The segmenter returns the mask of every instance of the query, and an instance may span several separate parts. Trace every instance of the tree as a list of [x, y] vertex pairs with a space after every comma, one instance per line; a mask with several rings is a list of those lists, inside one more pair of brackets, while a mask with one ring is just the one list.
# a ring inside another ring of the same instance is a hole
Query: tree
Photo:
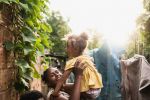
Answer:
[[132, 46], [128, 47], [128, 51], [127, 52], [129, 56], [130, 56], [129, 52], [128, 52], [130, 48], [130, 52], [132, 52], [131, 56], [132, 54], [133, 56], [133, 52], [135, 55], [135, 53], [144, 55], [148, 60], [149, 62], [150, 60], [150, 0], [143, 0], [144, 13], [141, 14], [137, 19], [137, 30], [135, 35], [134, 33], [134, 37], [136, 36], [137, 38], [132, 40], [131, 39], [132, 43], [128, 45], [132, 45], [133, 42], [135, 45], [131, 47]]
[[91, 29], [87, 30], [90, 31], [87, 33], [90, 33], [92, 37], [89, 37], [89, 43], [88, 48], [90, 49], [99, 48], [101, 46], [102, 42], [102, 35], [98, 32], [96, 31], [98, 30]]
[[69, 33], [70, 31], [71, 33], [71, 28], [69, 26], [67, 22], [69, 21], [64, 20], [64, 19], [59, 12], [54, 12], [53, 10], [51, 17], [46, 21], [51, 25], [52, 29], [52, 32], [50, 37], [50, 41], [51, 40], [53, 44], [50, 50], [51, 53], [56, 53], [63, 54], [64, 56], [65, 52], [65, 49], [66, 45], [65, 41], [62, 41], [62, 39], [64, 36], [64, 35]]
[[138, 18], [137, 23], [137, 24], [139, 31], [140, 36], [139, 37], [140, 41], [144, 42], [143, 43], [142, 45], [143, 45], [144, 56], [147, 57], [148, 61], [150, 61], [149, 57], [150, 59], [150, 0], [143, 0], [143, 4], [145, 11], [142, 15], [141, 13], [141, 16]]

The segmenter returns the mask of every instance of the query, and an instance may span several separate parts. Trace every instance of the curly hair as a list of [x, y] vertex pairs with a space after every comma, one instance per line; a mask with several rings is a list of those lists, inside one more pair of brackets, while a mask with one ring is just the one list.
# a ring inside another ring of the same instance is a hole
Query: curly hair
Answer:
[[34, 90], [31, 91], [28, 91], [23, 94], [20, 96], [20, 100], [40, 100], [38, 99], [43, 98], [45, 100], [46, 100], [45, 94], [44, 96], [40, 91]]
[[48, 78], [48, 72], [50, 68], [49, 68], [44, 71], [42, 76], [40, 77], [42, 77], [42, 81], [45, 83], [49, 82], [48, 81], [47, 76]]
[[79, 54], [82, 53], [83, 53], [84, 49], [87, 47], [88, 43], [88, 35], [84, 32], [79, 35], [72, 34], [68, 34], [65, 38], [65, 39], [71, 46], [77, 50]]

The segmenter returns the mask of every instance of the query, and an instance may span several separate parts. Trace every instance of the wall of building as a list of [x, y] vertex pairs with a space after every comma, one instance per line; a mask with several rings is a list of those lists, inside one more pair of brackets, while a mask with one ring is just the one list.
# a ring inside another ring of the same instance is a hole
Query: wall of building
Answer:
[[[14, 88], [14, 83], [17, 76], [17, 68], [14, 64], [15, 57], [14, 56], [14, 52], [10, 51], [7, 51], [4, 47], [4, 43], [9, 40], [13, 42], [14, 40], [13, 31], [11, 30], [12, 26], [12, 15], [10, 11], [11, 7], [10, 9], [7, 5], [1, 4], [0, 5], [0, 100], [18, 100], [19, 98], [19, 94]], [[37, 90], [42, 91], [41, 86], [41, 79], [33, 79], [33, 80], [30, 84], [31, 91], [32, 90]], [[39, 72], [43, 69], [40, 69], [40, 58], [37, 59], [39, 63], [35, 64], [36, 67]]]
[[0, 100], [16, 100], [17, 98], [17, 93], [14, 88], [13, 86], [15, 78], [16, 78], [16, 69], [14, 65], [14, 53], [9, 51], [9, 52], [5, 50], [4, 45], [3, 45], [7, 40], [12, 41], [14, 40], [12, 32], [9, 28], [11, 27], [11, 17], [9, 12], [9, 8], [5, 7], [4, 5], [0, 4]]

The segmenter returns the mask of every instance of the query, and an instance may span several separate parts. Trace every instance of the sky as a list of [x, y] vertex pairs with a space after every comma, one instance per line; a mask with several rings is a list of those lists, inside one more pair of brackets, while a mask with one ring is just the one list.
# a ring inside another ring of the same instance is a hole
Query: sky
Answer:
[[79, 33], [88, 29], [96, 29], [99, 33], [103, 34], [104, 38], [107, 39], [110, 44], [115, 45], [120, 45], [118, 46], [124, 45], [127, 43], [129, 36], [129, 34], [133, 32], [135, 29], [136, 24], [135, 23], [136, 18], [140, 15], [143, 9], [141, 0], [51, 0], [51, 4], [50, 4], [52, 9], [61, 13], [63, 17], [70, 20], [69, 23], [70, 26], [73, 31], [73, 33]]

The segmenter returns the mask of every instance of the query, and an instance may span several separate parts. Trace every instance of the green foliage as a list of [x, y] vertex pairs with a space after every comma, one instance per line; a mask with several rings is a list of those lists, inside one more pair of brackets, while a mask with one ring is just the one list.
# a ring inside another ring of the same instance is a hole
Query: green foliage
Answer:
[[31, 77], [37, 78], [41, 77], [40, 76], [34, 65], [36, 62], [36, 58], [42, 55], [44, 55], [44, 50], [45, 48], [48, 49], [51, 47], [51, 41], [49, 40], [50, 34], [52, 31], [50, 24], [47, 24], [46, 19], [46, 15], [47, 17], [49, 12], [48, 5], [48, 0], [0, 0], [0, 3], [2, 3], [6, 6], [10, 7], [12, 13], [13, 18], [12, 21], [14, 30], [13, 31], [14, 36], [15, 40], [13, 42], [9, 41], [6, 41], [4, 44], [6, 50], [10, 51], [14, 51], [15, 55], [15, 65], [18, 66], [18, 72], [17, 79], [15, 85], [16, 89], [21, 92], [24, 91], [29, 88], [29, 81], [33, 78]]
[[150, 11], [150, 0], [143, 0], [143, 4], [144, 8], [148, 11]]
[[0, 2], [8, 4], [15, 3], [19, 3], [19, 0], [0, 0]]
[[[135, 39], [131, 39], [131, 43], [129, 44], [130, 46], [128, 48], [128, 55], [133, 55], [134, 52], [134, 54], [136, 53], [144, 55], [146, 57], [148, 57], [150, 54], [150, 0], [143, 0], [143, 4], [145, 11], [144, 13], [140, 15], [137, 19], [137, 30], [135, 35], [134, 33], [134, 37], [138, 37]], [[134, 46], [132, 46], [130, 45], [134, 44]]]
[[67, 23], [67, 21], [65, 21], [59, 12], [53, 12], [52, 15], [48, 20], [48, 22], [51, 26], [53, 30], [51, 34], [50, 39], [52, 42], [53, 43], [55, 43], [55, 45], [53, 44], [51, 49], [50, 50], [53, 54], [54, 52], [56, 53], [65, 54], [65, 50], [66, 44], [65, 46], [65, 41], [62, 41], [62, 39], [66, 33], [67, 35], [71, 30]]
[[144, 56], [145, 55], [146, 56], [150, 54], [150, 9], [148, 9], [148, 6], [150, 8], [150, 1], [148, 0], [146, 0], [144, 1], [148, 3], [144, 5], [145, 9], [146, 9], [148, 10], [144, 13], [140, 15], [142, 16], [139, 16], [138, 20], [137, 18], [137, 22], [139, 33], [139, 41], [142, 41], [143, 45]]
[[128, 44], [125, 50], [126, 50], [126, 58], [130, 58], [134, 56], [134, 54], [138, 53], [137, 50], [137, 33], [135, 33], [131, 36], [130, 37], [130, 41], [129, 39]]
[[13, 49], [14, 48], [14, 44], [10, 41], [6, 41], [4, 44], [4, 45], [7, 51], [8, 50], [9, 51]]
[[90, 39], [88, 47], [90, 49], [98, 48], [101, 47], [102, 43], [102, 35], [100, 34], [95, 30], [90, 30], [90, 33], [93, 33], [93, 37]]

